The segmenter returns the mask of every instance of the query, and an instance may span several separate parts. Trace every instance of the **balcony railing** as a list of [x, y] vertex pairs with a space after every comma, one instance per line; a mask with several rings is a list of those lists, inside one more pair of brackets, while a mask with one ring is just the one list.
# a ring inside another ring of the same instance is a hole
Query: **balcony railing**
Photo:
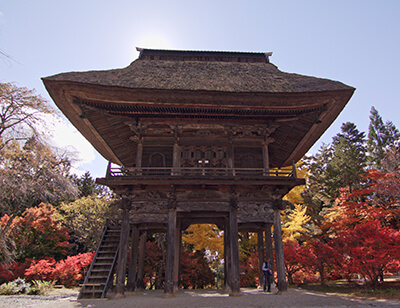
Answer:
[[271, 177], [286, 177], [297, 178], [295, 165], [293, 164], [292, 168], [275, 169], [253, 168], [224, 168], [202, 167], [182, 167], [178, 168], [170, 167], [146, 167], [138, 168], [114, 167], [109, 164], [106, 176], [107, 178], [120, 177], [158, 177], [162, 178], [173, 177], [220, 178], [248, 178]]

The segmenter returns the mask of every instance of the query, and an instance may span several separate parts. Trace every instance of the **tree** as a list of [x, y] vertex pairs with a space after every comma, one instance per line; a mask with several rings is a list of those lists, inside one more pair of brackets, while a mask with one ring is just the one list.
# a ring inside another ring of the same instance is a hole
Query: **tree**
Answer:
[[385, 155], [385, 152], [389, 150], [393, 145], [400, 137], [400, 133], [393, 123], [389, 121], [384, 124], [382, 118], [374, 107], [372, 107], [370, 113], [370, 120], [368, 138], [367, 142], [368, 156], [368, 165], [373, 168], [378, 169], [382, 169], [382, 161]]
[[400, 141], [395, 141], [397, 142], [394, 142], [393, 146], [386, 151], [381, 163], [381, 170], [384, 172], [396, 172], [399, 170], [400, 166]]
[[284, 241], [285, 240], [295, 241], [302, 236], [308, 233], [308, 229], [306, 228], [306, 224], [310, 221], [311, 217], [306, 214], [307, 208], [295, 203], [293, 211], [292, 209], [285, 219], [284, 227], [282, 228]]
[[[286, 200], [292, 203], [293, 204], [304, 204], [304, 202], [303, 193], [305, 189], [305, 185], [300, 185], [293, 188], [284, 196], [284, 200]], [[299, 178], [308, 179], [309, 175], [309, 171], [306, 165], [303, 160], [301, 160], [295, 164], [298, 179]]]
[[360, 274], [371, 283], [374, 288], [378, 285], [378, 277], [386, 270], [397, 272], [400, 268], [400, 248], [398, 244], [400, 241], [400, 232], [387, 227], [382, 227], [378, 220], [374, 220], [367, 223], [356, 225], [352, 228], [340, 233], [336, 240], [336, 245], [342, 254], [347, 256], [347, 260], [351, 272]]
[[370, 170], [366, 176], [368, 182], [368, 186], [364, 188], [356, 190], [352, 193], [345, 192], [338, 200], [337, 206], [328, 210], [324, 215], [325, 220], [321, 227], [325, 233], [335, 234], [355, 227], [357, 225], [366, 224], [374, 220], [379, 220], [383, 226], [392, 226], [395, 230], [399, 228], [400, 209], [399, 202], [399, 194], [397, 190], [400, 186], [400, 179], [390, 173], [384, 173], [374, 170]]
[[52, 257], [58, 260], [63, 259], [67, 254], [70, 247], [68, 229], [63, 226], [61, 221], [58, 217], [58, 212], [52, 205], [41, 203], [40, 205], [26, 209], [24, 213], [20, 216], [15, 218], [9, 231], [8, 236], [14, 240], [16, 252], [16, 259], [21, 262], [27, 258], [34, 259], [38, 259], [46, 257]]
[[63, 221], [64, 225], [71, 230], [71, 239], [77, 246], [77, 252], [86, 252], [95, 250], [99, 243], [103, 228], [106, 224], [106, 219], [111, 218], [117, 215], [117, 210], [111, 207], [113, 200], [107, 197], [88, 196], [86, 197], [82, 197], [72, 202], [65, 202], [60, 205], [60, 217]]
[[[310, 267], [309, 261], [310, 259], [310, 255], [312, 255], [312, 251], [308, 247], [300, 245], [297, 241], [290, 240], [286, 240], [283, 247], [284, 251], [285, 261], [285, 268], [289, 284], [291, 285], [295, 283], [295, 279], [296, 275]], [[297, 281], [303, 283], [305, 278], [309, 278], [308, 275], [303, 275], [303, 281]]]
[[13, 140], [27, 140], [33, 136], [38, 137], [40, 136], [46, 124], [44, 115], [54, 113], [53, 109], [48, 104], [44, 99], [37, 95], [36, 95], [34, 90], [29, 90], [23, 87], [18, 87], [12, 83], [0, 83], [0, 150], [4, 148], [7, 144]]
[[182, 237], [183, 241], [188, 244], [193, 245], [194, 250], [201, 251], [208, 251], [210, 255], [210, 259], [217, 261], [221, 259], [223, 255], [223, 235], [215, 225], [207, 224], [194, 224], [187, 228]]
[[332, 269], [341, 265], [341, 256], [337, 252], [337, 250], [330, 245], [331, 243], [323, 236], [315, 236], [307, 241], [306, 247], [308, 248], [310, 252], [307, 256], [308, 260], [306, 261], [310, 268], [319, 273], [320, 277], [320, 284], [323, 285], [325, 284], [326, 272], [328, 268]]
[[400, 209], [396, 192], [399, 186], [398, 178], [389, 173], [383, 173], [376, 170], [370, 170], [367, 175], [368, 187], [356, 190], [352, 193], [344, 193], [338, 201], [338, 205], [330, 209], [325, 216], [325, 222], [320, 226], [325, 235], [331, 239], [330, 245], [340, 254], [342, 263], [341, 269], [343, 274], [348, 277], [352, 274], [360, 274], [371, 282], [375, 288], [378, 276], [382, 275], [385, 270], [397, 270], [400, 263], [400, 251], [398, 247], [399, 234]]
[[[337, 188], [348, 188], [351, 193], [355, 188], [359, 187], [366, 168], [366, 158], [365, 137], [365, 133], [359, 131], [354, 123], [347, 122], [342, 125], [341, 129], [342, 133], [337, 134], [333, 139], [333, 146], [334, 150], [332, 159], [329, 164], [331, 167], [330, 172], [330, 176], [334, 179], [334, 183]], [[332, 197], [338, 197], [340, 193], [337, 191], [332, 193]]]
[[76, 176], [75, 174], [71, 177], [74, 183], [78, 189], [79, 193], [78, 197], [99, 196], [104, 196], [109, 195], [111, 194], [107, 187], [100, 185], [96, 184], [95, 180], [92, 178], [89, 171], [87, 171], [80, 177]]
[[205, 257], [203, 252], [199, 251], [193, 252], [185, 245], [181, 255], [181, 266], [180, 270], [181, 276], [181, 281], [183, 288], [198, 289], [202, 289], [215, 284], [214, 273], [211, 271], [209, 263]]
[[366, 165], [365, 133], [359, 131], [353, 123], [347, 122], [342, 125], [340, 133], [333, 137], [332, 144], [328, 145], [324, 144], [316, 155], [305, 159], [305, 163], [308, 168], [310, 175], [303, 196], [305, 203], [309, 206], [311, 215], [314, 222], [318, 224], [321, 219], [320, 213], [324, 208], [333, 206], [336, 198], [338, 198], [344, 189], [348, 189], [350, 192], [364, 185], [363, 177], [365, 173]]
[[240, 263], [240, 287], [255, 287], [260, 284], [259, 277], [259, 265], [258, 252], [256, 249], [252, 249], [248, 254], [241, 254]]
[[28, 208], [36, 206], [42, 202], [57, 205], [61, 202], [73, 198], [76, 193], [76, 189], [68, 177], [70, 165], [70, 161], [67, 157], [55, 155], [50, 147], [37, 139], [33, 138], [27, 140], [22, 147], [17, 141], [10, 142], [0, 150], [1, 159], [0, 164], [0, 217], [6, 214], [10, 217], [4, 225], [0, 228], [0, 254], [4, 257], [0, 262], [12, 262], [12, 248], [10, 244], [10, 239], [6, 236], [15, 216], [20, 215]]
[[0, 164], [0, 180], [1, 184], [0, 205], [0, 215], [8, 214], [12, 217], [20, 214], [27, 208], [38, 205], [42, 202], [49, 203], [56, 205], [61, 202], [70, 199], [75, 196], [76, 190], [68, 176], [69, 176], [70, 162], [68, 158], [55, 155], [50, 147], [41, 142], [37, 139], [31, 138], [21, 147], [18, 143], [14, 142], [2, 150], [2, 161]]
[[304, 202], [307, 206], [313, 224], [318, 226], [323, 218], [320, 214], [325, 207], [329, 207], [333, 205], [332, 195], [330, 192], [332, 189], [332, 185], [328, 169], [331, 168], [329, 164], [333, 156], [333, 149], [331, 145], [323, 144], [320, 149], [319, 152], [312, 156], [305, 157], [304, 164], [309, 171], [309, 176], [306, 181], [306, 186], [302, 194]]

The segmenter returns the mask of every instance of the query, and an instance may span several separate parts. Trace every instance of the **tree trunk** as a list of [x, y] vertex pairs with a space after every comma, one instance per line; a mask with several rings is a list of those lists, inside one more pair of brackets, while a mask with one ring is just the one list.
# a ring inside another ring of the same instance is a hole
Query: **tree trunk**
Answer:
[[319, 269], [320, 275], [320, 283], [322, 287], [325, 283], [324, 270], [324, 265], [321, 261]]

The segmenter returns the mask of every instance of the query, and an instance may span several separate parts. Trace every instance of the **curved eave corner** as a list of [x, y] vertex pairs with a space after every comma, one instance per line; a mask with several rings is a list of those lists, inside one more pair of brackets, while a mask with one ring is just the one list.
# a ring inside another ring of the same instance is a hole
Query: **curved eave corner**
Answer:
[[348, 102], [350, 100], [356, 89], [351, 87], [347, 90], [342, 90], [342, 95], [338, 101], [334, 103], [328, 104], [328, 109], [323, 113], [319, 116], [319, 121], [314, 124], [303, 139], [299, 143], [286, 160], [282, 166], [288, 166], [295, 162], [299, 161], [307, 152], [318, 140], [337, 118]]
[[123, 165], [118, 158], [94, 127], [93, 127], [89, 121], [81, 116], [82, 114], [79, 106], [73, 103], [74, 98], [61, 86], [59, 85], [65, 82], [59, 81], [54, 81], [49, 78], [41, 78], [44, 84], [46, 89], [56, 105], [68, 119], [71, 123], [105, 159], [114, 163], [121, 165]]

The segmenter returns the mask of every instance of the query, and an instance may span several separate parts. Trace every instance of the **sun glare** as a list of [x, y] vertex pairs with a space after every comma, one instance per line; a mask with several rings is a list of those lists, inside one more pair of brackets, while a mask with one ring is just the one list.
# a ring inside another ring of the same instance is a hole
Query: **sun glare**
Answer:
[[167, 37], [159, 34], [153, 33], [147, 33], [140, 37], [136, 44], [136, 46], [141, 48], [160, 49], [171, 49], [173, 48], [172, 44]]

